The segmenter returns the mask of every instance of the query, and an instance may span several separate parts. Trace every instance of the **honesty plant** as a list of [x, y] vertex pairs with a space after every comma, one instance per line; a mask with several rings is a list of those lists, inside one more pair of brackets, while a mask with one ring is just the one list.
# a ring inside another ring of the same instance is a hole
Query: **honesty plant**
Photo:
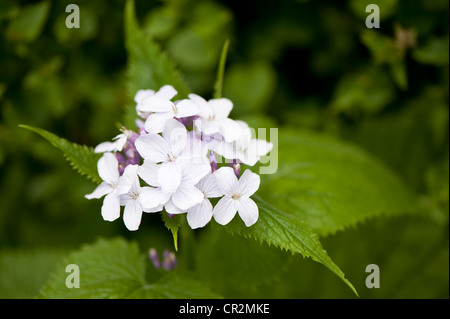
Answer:
[[[250, 129], [245, 122], [234, 120], [228, 117], [233, 107], [232, 101], [225, 98], [206, 100], [195, 94], [189, 94], [189, 99], [171, 101], [179, 93], [170, 85], [164, 85], [156, 93], [152, 90], [139, 90], [135, 96], [138, 133], [124, 127], [121, 134], [115, 137], [112, 142], [104, 142], [95, 147], [95, 152], [103, 154], [98, 163], [98, 172], [103, 181], [92, 194], [86, 195], [88, 199], [97, 198], [107, 193], [102, 209], [102, 215], [105, 220], [112, 221], [119, 218], [119, 206], [125, 206], [123, 217], [126, 227], [131, 231], [137, 230], [141, 222], [142, 212], [158, 212], [164, 209], [171, 214], [179, 214], [188, 213], [187, 221], [191, 228], [203, 227], [213, 218], [222, 225], [230, 223], [237, 211], [247, 227], [253, 225], [258, 220], [258, 207], [249, 197], [259, 188], [260, 180], [257, 174], [247, 169], [238, 182], [241, 162], [252, 166], [272, 149], [273, 144], [261, 139], [252, 139]], [[215, 150], [228, 161], [219, 167], [215, 154]], [[208, 198], [223, 196], [214, 208]]]
[[[176, 251], [178, 231], [182, 227], [181, 237], [190, 244], [189, 257], [194, 259], [223, 253], [208, 235], [216, 231], [220, 240], [221, 228], [244, 239], [251, 238], [277, 248], [307, 257], [322, 264], [339, 277], [356, 293], [355, 289], [321, 245], [319, 237], [329, 235], [381, 215], [392, 215], [412, 211], [415, 205], [411, 192], [397, 176], [364, 151], [339, 139], [315, 132], [282, 127], [274, 134], [270, 134], [271, 143], [254, 137], [247, 122], [229, 118], [234, 102], [221, 96], [227, 41], [221, 54], [213, 99], [207, 100], [189, 90], [172, 62], [142, 30], [137, 23], [133, 0], [127, 0], [125, 10], [125, 38], [129, 61], [127, 68], [129, 101], [123, 120], [124, 126], [116, 137], [93, 148], [72, 143], [40, 128], [23, 126], [41, 135], [61, 151], [75, 169], [98, 185], [91, 193], [84, 196], [89, 199], [104, 197], [101, 212], [103, 219], [109, 221], [117, 220], [121, 215], [127, 229], [134, 231], [140, 228], [143, 213], [160, 213], [165, 226], [172, 232]], [[166, 276], [160, 284], [145, 284], [144, 269], [137, 247], [123, 240], [107, 242], [102, 241], [93, 247], [88, 247], [70, 257], [82, 266], [86, 277], [94, 281], [81, 287], [87, 297], [170, 297], [203, 296], [205, 291], [186, 277]], [[214, 278], [232, 278], [234, 271], [244, 271], [240, 264], [233, 268], [233, 261], [240, 263], [241, 258], [209, 258], [211, 263], [192, 263], [218, 274]], [[261, 258], [250, 251], [241, 251], [238, 256], [245, 256], [244, 264], [251, 265], [253, 277], [259, 282], [280, 267], [264, 254], [265, 267], [260, 267]], [[277, 172], [271, 175], [260, 176], [251, 170], [268, 152], [277, 157]], [[47, 296], [73, 296], [74, 291], [59, 290], [60, 278], [56, 276], [42, 295]], [[207, 229], [202, 240], [193, 240], [188, 230], [204, 227], [213, 220], [224, 227]], [[157, 269], [161, 263], [153, 249], [148, 256]], [[173, 268], [175, 258], [166, 255], [167, 269]]]

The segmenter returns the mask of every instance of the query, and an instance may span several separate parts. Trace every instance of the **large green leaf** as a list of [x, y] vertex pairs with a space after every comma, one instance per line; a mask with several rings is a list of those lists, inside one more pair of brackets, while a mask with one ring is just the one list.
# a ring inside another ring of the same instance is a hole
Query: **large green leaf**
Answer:
[[40, 135], [51, 143], [55, 147], [59, 149], [63, 152], [65, 157], [70, 163], [74, 169], [78, 171], [81, 175], [85, 175], [94, 182], [100, 183], [101, 181], [97, 171], [97, 162], [101, 156], [101, 154], [96, 154], [91, 147], [89, 147], [69, 142], [65, 139], [59, 137], [54, 134], [42, 129], [26, 125], [21, 125], [19, 126], [32, 131]]
[[258, 194], [271, 204], [288, 213], [294, 218], [306, 222], [312, 230], [323, 236], [341, 230], [370, 218], [381, 215], [392, 215], [417, 211], [417, 203], [414, 196], [409, 189], [397, 176], [378, 161], [359, 148], [326, 135], [321, 135], [280, 128], [278, 142], [278, 171], [271, 175], [262, 175], [261, 187]]
[[[154, 283], [148, 284], [145, 279], [146, 262], [143, 255], [141, 255], [137, 244], [128, 242], [121, 238], [107, 240], [102, 238], [92, 245], [86, 245], [79, 250], [72, 253], [62, 260], [48, 282], [42, 289], [39, 295], [40, 298], [147, 298], [217, 298], [218, 296], [211, 292], [208, 288], [193, 280], [182, 276], [175, 272], [169, 273]], [[75, 263], [79, 268], [79, 288], [69, 288], [65, 285], [67, 276], [71, 274], [66, 272], [66, 266]]]
[[254, 238], [260, 241], [264, 241], [271, 245], [297, 253], [310, 258], [324, 265], [339, 277], [357, 294], [356, 290], [350, 282], [346, 279], [344, 274], [328, 255], [322, 247], [317, 235], [309, 229], [307, 225], [296, 216], [288, 214], [278, 209], [267, 203], [257, 196], [253, 197], [259, 209], [259, 216], [258, 220], [253, 226], [247, 227], [240, 221], [236, 218], [225, 228], [232, 233], [236, 233], [246, 237]]
[[128, 66], [127, 70], [128, 82], [128, 93], [130, 102], [125, 115], [125, 124], [131, 128], [134, 124], [134, 120], [136, 116], [135, 108], [132, 105], [133, 98], [138, 90], [147, 89], [157, 90], [164, 85], [172, 85], [178, 92], [177, 98], [183, 97], [187, 97], [189, 92], [179, 73], [172, 62], [165, 53], [161, 51], [160, 47], [142, 31], [137, 22], [133, 0], [128, 0], [126, 4], [125, 13], [125, 27], [126, 47], [128, 55]]

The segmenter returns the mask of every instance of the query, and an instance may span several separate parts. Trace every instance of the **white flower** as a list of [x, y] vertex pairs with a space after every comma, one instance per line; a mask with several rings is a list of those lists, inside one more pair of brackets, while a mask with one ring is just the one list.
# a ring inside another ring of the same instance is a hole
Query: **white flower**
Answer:
[[209, 174], [201, 179], [196, 186], [203, 194], [203, 198], [202, 202], [192, 207], [187, 210], [187, 219], [188, 223], [192, 229], [204, 227], [211, 219], [213, 215], [213, 206], [208, 198], [212, 198], [221, 197], [223, 193], [217, 184], [216, 178], [213, 174]]
[[171, 100], [178, 92], [171, 86], [167, 85], [162, 87], [159, 91], [154, 94], [148, 93], [141, 93], [139, 96], [135, 97], [138, 101], [137, 110], [138, 114], [145, 114], [146, 118], [145, 125], [145, 130], [150, 133], [158, 133], [162, 132], [167, 120], [175, 118], [182, 118], [192, 116], [197, 114], [199, 110], [198, 106], [189, 100], [184, 100], [173, 102]]
[[146, 160], [138, 169], [139, 176], [148, 184], [154, 186], [145, 191], [145, 194], [142, 194], [142, 201], [145, 206], [164, 205], [168, 213], [177, 214], [186, 212], [190, 208], [200, 203], [204, 198], [204, 193], [194, 186], [206, 175], [212, 170], [208, 162], [198, 163], [193, 163], [185, 162], [180, 165], [181, 178], [177, 188], [170, 192], [165, 192], [159, 183], [159, 175], [163, 166]]
[[113, 138], [113, 142], [109, 142], [109, 141], [101, 143], [95, 147], [94, 152], [97, 153], [114, 152], [118, 151], [118, 152], [122, 151], [122, 150], [129, 138], [131, 138], [134, 132], [133, 131], [124, 129], [122, 134], [120, 134]]
[[256, 203], [251, 199], [249, 197], [254, 194], [259, 187], [260, 183], [260, 176], [248, 170], [245, 171], [238, 181], [234, 171], [231, 167], [222, 167], [212, 174], [216, 177], [218, 185], [225, 195], [219, 201], [213, 209], [213, 214], [214, 218], [219, 224], [226, 225], [231, 221], [237, 212], [247, 227], [251, 226], [257, 221], [259, 213]]
[[265, 155], [272, 150], [273, 144], [261, 139], [252, 138], [251, 130], [247, 123], [240, 121], [236, 121], [241, 128], [242, 134], [239, 139], [231, 143], [227, 143], [226, 141], [220, 141], [213, 145], [213, 150], [220, 155], [228, 159], [237, 159], [241, 162], [247, 165], [252, 166], [256, 164], [260, 160], [261, 156]]
[[127, 192], [131, 186], [128, 182], [119, 176], [118, 162], [115, 156], [111, 153], [105, 153], [99, 160], [97, 164], [98, 172], [103, 181], [91, 194], [85, 195], [86, 199], [99, 198], [105, 195], [101, 211], [103, 219], [109, 221], [113, 221], [120, 216], [120, 205], [119, 196]]
[[227, 118], [232, 109], [233, 105], [231, 101], [225, 98], [206, 100], [195, 94], [189, 94], [189, 98], [199, 106], [199, 118], [195, 120], [194, 125], [196, 129], [206, 135], [212, 135], [219, 132], [228, 143], [238, 139], [241, 134], [241, 128], [234, 120]]
[[202, 164], [208, 161], [205, 148], [204, 155], [201, 146], [201, 142], [196, 140], [193, 134], [188, 135], [187, 131], [184, 125], [173, 119], [169, 119], [166, 124], [163, 131], [162, 136], [155, 134], [150, 134], [142, 135], [136, 140], [135, 145], [138, 152], [147, 161], [161, 164], [158, 170], [157, 183], [164, 193], [174, 193], [180, 184], [182, 178], [181, 163], [192, 162]]
[[127, 180], [127, 183], [131, 186], [128, 192], [120, 196], [120, 202], [121, 206], [125, 206], [123, 216], [124, 223], [127, 228], [131, 231], [137, 230], [141, 222], [142, 215], [142, 211], [150, 213], [162, 211], [162, 205], [148, 206], [146, 204], [143, 200], [145, 197], [145, 193], [151, 189], [150, 187], [141, 187], [139, 181], [137, 173], [138, 165], [128, 165], [125, 169], [123, 174], [123, 178]]

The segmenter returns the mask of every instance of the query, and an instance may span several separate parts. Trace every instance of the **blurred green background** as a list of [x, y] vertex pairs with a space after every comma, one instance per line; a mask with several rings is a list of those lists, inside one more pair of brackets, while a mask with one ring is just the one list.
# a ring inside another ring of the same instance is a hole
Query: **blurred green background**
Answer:
[[[449, 1], [443, 0], [256, 1], [168, 0], [164, 1], [136, 1], [136, 11], [144, 31], [156, 40], [181, 71], [192, 92], [211, 98], [221, 48], [227, 38], [231, 39], [225, 74], [223, 95], [234, 102], [232, 117], [247, 120], [251, 126], [269, 127], [289, 126], [325, 132], [359, 145], [392, 169], [417, 193], [424, 215], [369, 221], [359, 227], [321, 239], [323, 245], [346, 273], [362, 273], [359, 280], [363, 286], [365, 265], [381, 259], [390, 266], [383, 270], [382, 289], [360, 292], [361, 296], [369, 298], [448, 298], [449, 126]], [[124, 43], [123, 20], [124, 1], [0, 1], [0, 298], [33, 297], [60, 253], [98, 238], [119, 235], [138, 240], [142, 247], [171, 248], [171, 234], [159, 223], [159, 216], [146, 216], [139, 232], [129, 233], [121, 222], [110, 223], [102, 221], [99, 201], [88, 201], [82, 196], [92, 191], [94, 185], [72, 170], [59, 151], [42, 138], [18, 127], [23, 124], [41, 127], [73, 142], [94, 146], [115, 136], [127, 102], [125, 70], [127, 59]], [[281, 266], [273, 279], [254, 289], [229, 290], [229, 296], [244, 297], [321, 298], [352, 297], [352, 293], [321, 266], [296, 257]], [[81, 17], [81, 29], [67, 29], [65, 6], [70, 3], [79, 4]], [[380, 7], [381, 29], [367, 29], [365, 6], [376, 2]], [[24, 278], [25, 268], [35, 264], [36, 272]], [[22, 281], [33, 281], [32, 287], [18, 285]], [[416, 233], [414, 225], [421, 225], [423, 232]], [[357, 240], [366, 233], [364, 242]]]

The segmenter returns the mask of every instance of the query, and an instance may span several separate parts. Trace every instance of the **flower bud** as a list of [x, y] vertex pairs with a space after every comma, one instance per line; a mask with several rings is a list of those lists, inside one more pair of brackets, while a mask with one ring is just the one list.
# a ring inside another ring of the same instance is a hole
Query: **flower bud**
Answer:
[[150, 248], [149, 253], [149, 258], [156, 269], [160, 269], [161, 265], [159, 254], [157, 252], [155, 248]]

